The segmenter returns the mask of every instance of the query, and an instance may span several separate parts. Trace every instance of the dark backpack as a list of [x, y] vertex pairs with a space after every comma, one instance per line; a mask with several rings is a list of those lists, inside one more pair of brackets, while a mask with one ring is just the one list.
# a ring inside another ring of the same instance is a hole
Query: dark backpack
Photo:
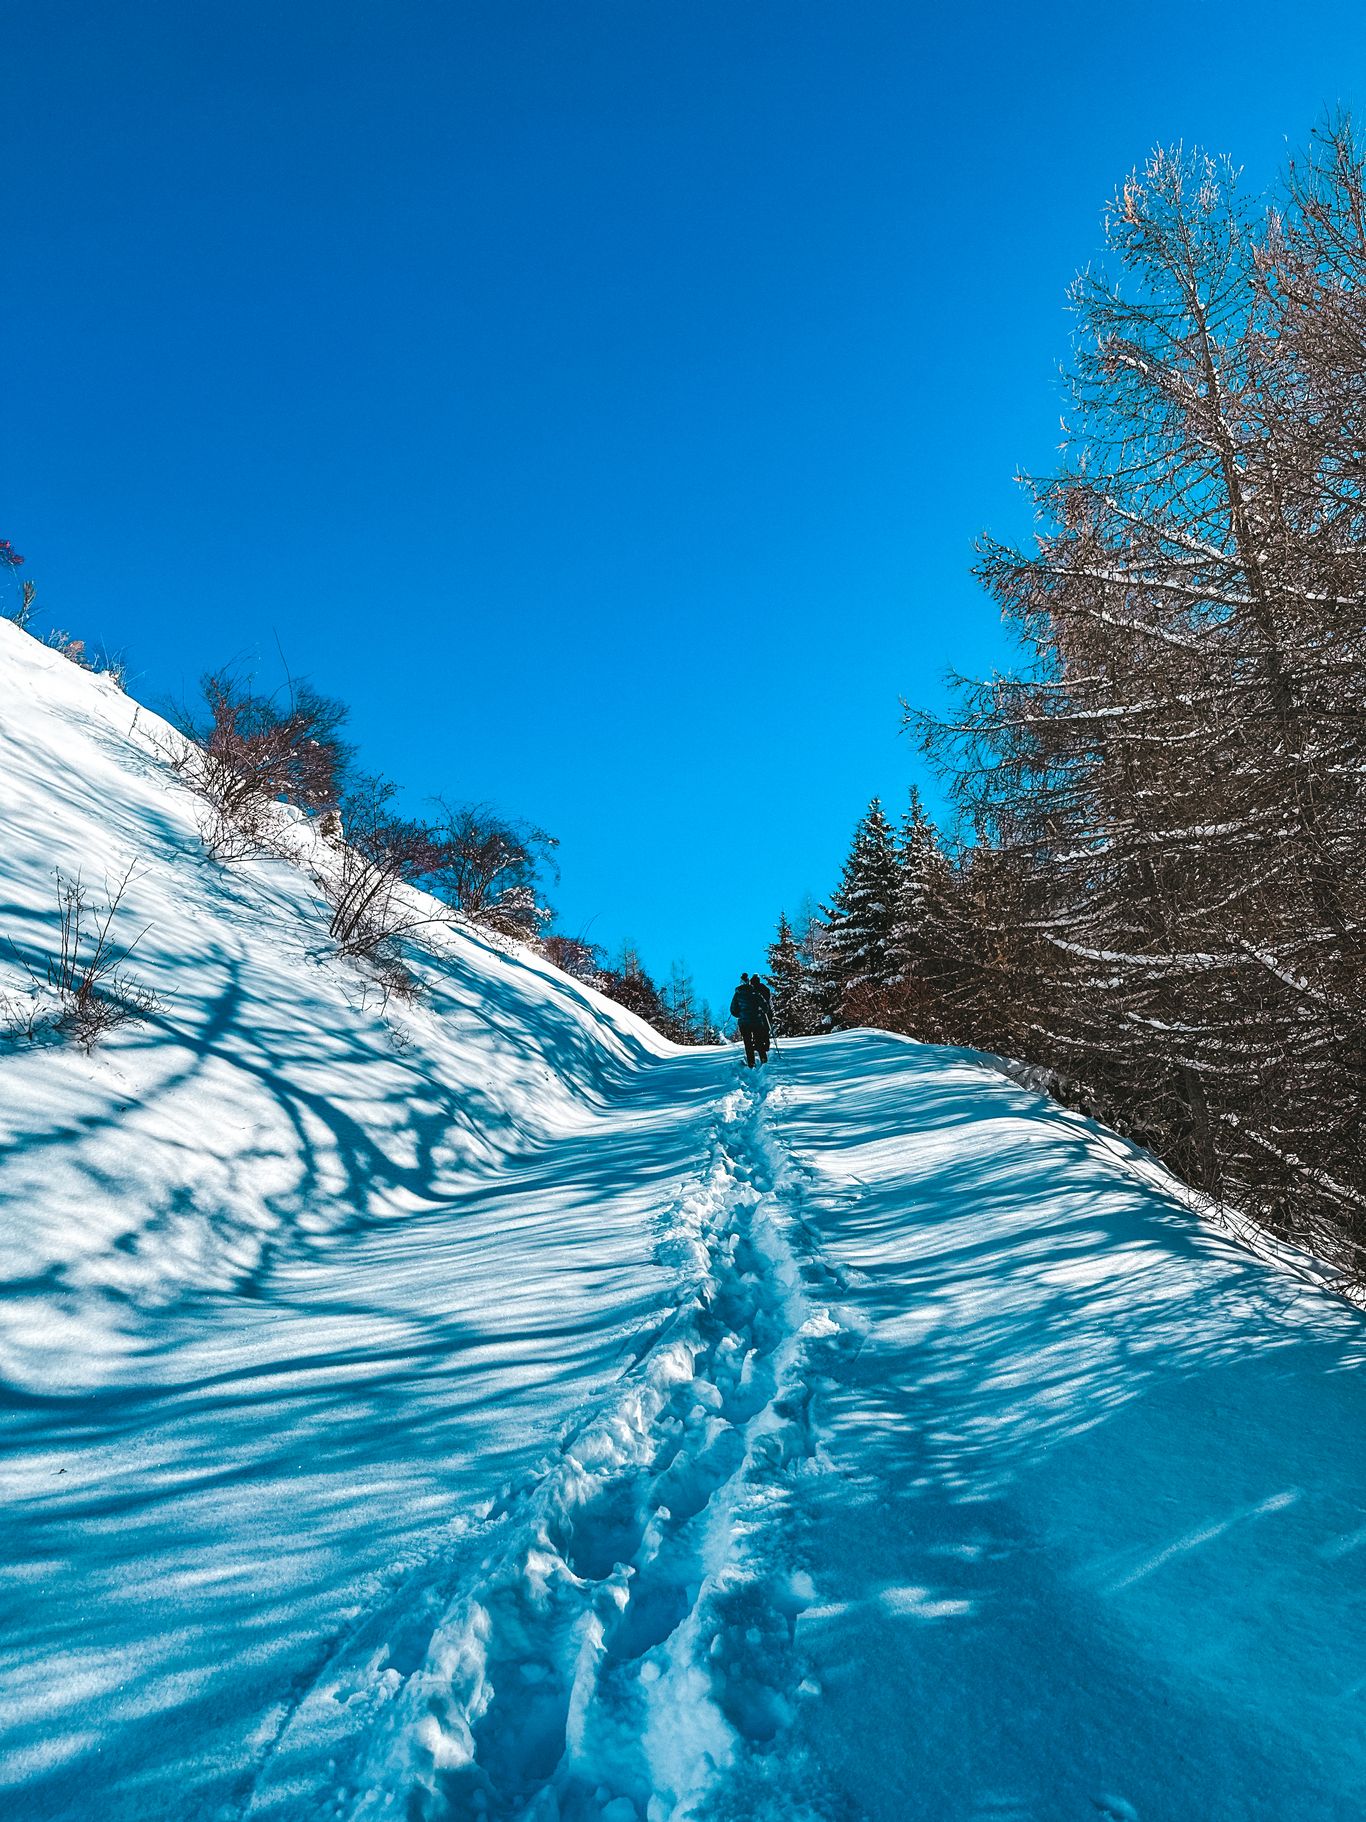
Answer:
[[757, 981], [749, 981], [738, 987], [732, 1001], [732, 1012], [741, 1026], [751, 1028], [771, 1025], [771, 997], [765, 986]]

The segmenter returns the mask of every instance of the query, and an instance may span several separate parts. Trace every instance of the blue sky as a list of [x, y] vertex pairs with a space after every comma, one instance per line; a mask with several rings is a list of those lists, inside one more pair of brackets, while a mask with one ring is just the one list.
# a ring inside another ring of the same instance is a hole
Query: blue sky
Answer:
[[561, 923], [610, 945], [633, 937], [656, 972], [685, 956], [713, 1000], [760, 956], [778, 909], [829, 889], [865, 800], [877, 790], [895, 807], [923, 768], [899, 730], [898, 698], [942, 703], [944, 674], [1007, 660], [996, 614], [969, 577], [975, 535], [1025, 531], [1012, 473], [1048, 464], [1056, 442], [1067, 281], [1097, 250], [1103, 200], [1152, 144], [1180, 139], [1229, 152], [1261, 188], [1325, 106], [1361, 98], [1366, 22], [1359, 4], [1150, 6], [711, 3], [456, 4], [54, 2], [4, 6], [1, 532], [25, 552], [48, 614], [80, 635], [127, 651], [140, 696], [171, 695], [226, 657], [275, 652], [349, 703], [366, 762], [425, 794], [489, 800], [561, 837]]

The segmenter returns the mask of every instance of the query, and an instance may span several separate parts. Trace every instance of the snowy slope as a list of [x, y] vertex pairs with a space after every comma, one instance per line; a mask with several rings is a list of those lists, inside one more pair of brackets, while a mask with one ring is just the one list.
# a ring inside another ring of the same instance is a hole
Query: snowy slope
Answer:
[[[1104, 1135], [967, 1057], [865, 1032], [786, 1046], [763, 1079], [747, 1078], [732, 1051], [679, 1052], [535, 959], [450, 934], [419, 962], [428, 997], [383, 1019], [356, 972], [334, 958], [307, 873], [277, 860], [219, 868], [203, 855], [193, 802], [158, 755], [169, 734], [125, 697], [0, 623], [0, 875], [5, 933], [32, 960], [51, 942], [53, 865], [101, 885], [138, 861], [125, 913], [159, 1011], [86, 1054], [59, 1042], [0, 1048], [0, 1389], [0, 1814], [21, 1818], [456, 1818], [913, 1817], [945, 1822], [1358, 1817], [1366, 1778], [1364, 1319], [1297, 1276], [1236, 1250]], [[3, 949], [0, 992], [26, 978]]]

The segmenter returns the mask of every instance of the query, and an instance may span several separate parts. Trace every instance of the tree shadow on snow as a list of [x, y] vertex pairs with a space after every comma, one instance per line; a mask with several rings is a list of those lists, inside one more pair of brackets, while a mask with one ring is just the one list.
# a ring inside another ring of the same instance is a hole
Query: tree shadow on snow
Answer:
[[787, 1135], [813, 1156], [803, 1214], [844, 1281], [851, 1326], [813, 1349], [834, 1472], [810, 1483], [800, 1541], [819, 1590], [798, 1631], [822, 1693], [804, 1709], [798, 1733], [850, 1814], [941, 1822], [1045, 1822], [1083, 1816], [1345, 1821], [1357, 1814], [1366, 1760], [1358, 1639], [1366, 1610], [1366, 1460], [1354, 1441], [1366, 1424], [1366, 1333], [1358, 1313], [1253, 1258], [1117, 1164], [1102, 1134], [963, 1057], [864, 1034], [796, 1053]]

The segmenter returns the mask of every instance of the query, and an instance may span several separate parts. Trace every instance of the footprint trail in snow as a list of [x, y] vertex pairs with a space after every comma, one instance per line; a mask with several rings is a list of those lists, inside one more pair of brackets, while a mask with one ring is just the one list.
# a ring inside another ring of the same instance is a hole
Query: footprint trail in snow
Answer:
[[706, 1813], [727, 1786], [739, 1793], [781, 1744], [803, 1681], [794, 1643], [797, 1617], [813, 1596], [783, 1522], [793, 1477], [818, 1469], [819, 1449], [804, 1366], [808, 1340], [838, 1328], [803, 1285], [823, 1280], [820, 1266], [802, 1262], [795, 1172], [773, 1137], [760, 1084], [728, 1093], [716, 1121], [711, 1157], [696, 1186], [666, 1215], [660, 1256], [683, 1269], [688, 1291], [607, 1400], [534, 1483], [509, 1496], [484, 1537], [485, 1555], [460, 1582], [403, 1598], [371, 1622], [304, 1696], [260, 1776], [247, 1815], [265, 1817], [290, 1793], [291, 1733], [304, 1742], [348, 1714], [365, 1716], [362, 1748], [344, 1755], [318, 1813], [362, 1821], [470, 1816], [538, 1822], [660, 1822]]

